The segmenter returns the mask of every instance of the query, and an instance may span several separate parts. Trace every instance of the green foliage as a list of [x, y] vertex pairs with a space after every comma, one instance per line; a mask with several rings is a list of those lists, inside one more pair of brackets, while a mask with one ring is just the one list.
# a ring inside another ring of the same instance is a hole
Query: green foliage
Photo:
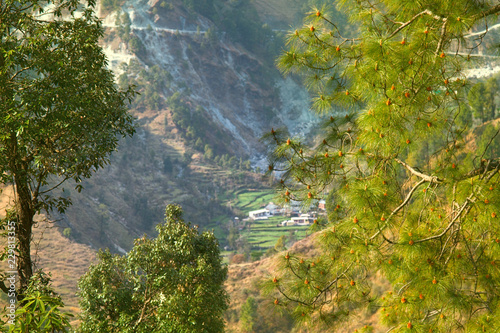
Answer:
[[304, 14], [308, 12], [313, 8], [328, 8], [329, 19], [340, 29], [345, 33], [345, 37], [351, 38], [355, 37], [358, 30], [357, 22], [349, 19], [348, 13], [340, 8], [335, 8], [332, 1], [328, 0], [310, 0], [302, 1], [298, 0], [301, 2], [301, 8], [296, 14], [296, 21], [299, 25], [303, 22]]
[[485, 82], [480, 82], [473, 86], [470, 90], [468, 94], [468, 100], [474, 114], [474, 116], [484, 122], [495, 118], [496, 110], [497, 108], [495, 98], [500, 90], [498, 84], [497, 79], [494, 77], [489, 79]]
[[66, 313], [62, 313], [61, 309], [64, 305], [60, 297], [55, 293], [50, 284], [50, 277], [40, 271], [31, 277], [29, 284], [22, 297], [22, 301], [18, 305], [15, 315], [15, 325], [10, 326], [8, 332], [13, 333], [35, 332], [39, 333], [62, 332], [68, 332], [70, 329], [69, 319], [73, 316]]
[[203, 130], [203, 125], [206, 119], [203, 115], [202, 109], [197, 108], [193, 113], [191, 109], [185, 101], [181, 98], [181, 94], [177, 92], [167, 99], [167, 103], [168, 107], [172, 110], [172, 118], [174, 122], [181, 130], [184, 138], [193, 143], [198, 139], [200, 139], [200, 145], [201, 141], [200, 135]]
[[250, 254], [250, 260], [252, 261], [256, 261], [260, 260], [265, 253], [264, 251], [252, 251]]
[[166, 173], [171, 173], [173, 170], [173, 164], [171, 159], [167, 156], [165, 156], [163, 160], [163, 171]]
[[[147, 69], [141, 67], [137, 61], [138, 60], [133, 60], [127, 68], [126, 72], [121, 75], [118, 80], [120, 87], [125, 87], [132, 84], [140, 94], [133, 102], [132, 107], [136, 108], [140, 110], [147, 108], [154, 110], [159, 110], [165, 105], [160, 95], [164, 89], [170, 87], [172, 79], [172, 75], [167, 71], [158, 65], [155, 65]], [[133, 35], [129, 43], [133, 44], [136, 52], [142, 51], [144, 47], [138, 38]]]
[[207, 143], [204, 147], [204, 157], [209, 160], [213, 159], [214, 155], [214, 153], [210, 145], [208, 144]]
[[184, 5], [189, 9], [197, 12], [207, 17], [212, 17], [215, 13], [214, 3], [216, 3], [219, 1], [209, 0], [183, 0]]
[[123, 5], [124, 1], [122, 0], [101, 0], [101, 7], [104, 12], [108, 12], [117, 11], [120, 9], [121, 5]]
[[[216, 153], [223, 154], [229, 149], [225, 146], [230, 142], [229, 136], [225, 133], [218, 129], [214, 131], [217, 127], [212, 120], [208, 118], [205, 111], [199, 106], [193, 108], [190, 103], [183, 99], [181, 93], [177, 92], [167, 98], [166, 105], [172, 112], [172, 119], [175, 124], [180, 130], [181, 135], [187, 142], [192, 144], [196, 149], [207, 154], [206, 145], [209, 144], [209, 152], [206, 157], [211, 156]], [[235, 163], [229, 163], [231, 166], [236, 167]]]
[[283, 235], [281, 236], [280, 236], [278, 240], [277, 240], [275, 245], [274, 248], [277, 252], [281, 251], [286, 250], [286, 237], [287, 236]]
[[213, 159], [215, 163], [224, 168], [236, 170], [238, 170], [236, 169], [250, 171], [251, 169], [251, 164], [250, 160], [243, 161], [240, 157], [240, 161], [237, 160], [236, 156], [231, 156], [228, 154], [223, 154], [225, 155], [217, 156]]
[[[55, 4], [49, 1], [7, 1], [1, 2], [0, 19], [0, 119], [0, 184], [14, 184], [16, 196], [14, 209], [19, 247], [17, 268], [21, 285], [21, 292], [25, 289], [32, 273], [30, 251], [31, 233], [34, 215], [42, 211], [56, 210], [62, 213], [72, 201], [65, 195], [53, 196], [52, 188], [68, 179], [79, 183], [109, 162], [110, 153], [117, 148], [120, 137], [132, 135], [135, 130], [132, 116], [127, 113], [128, 104], [136, 93], [129, 87], [121, 91], [115, 86], [113, 73], [107, 68], [107, 61], [98, 40], [104, 36], [101, 21], [94, 14], [95, 2], [91, 1], [84, 8], [79, 1], [71, 0], [59, 1]], [[77, 184], [76, 188], [80, 191], [82, 186]]]
[[255, 8], [249, 0], [238, 0], [240, 1], [226, 2], [225, 14], [220, 17], [221, 29], [229, 34], [230, 38], [243, 44], [248, 50], [265, 47], [265, 43], [271, 41], [273, 35], [272, 31], [268, 26], [263, 25], [261, 21], [257, 19], [259, 17]]
[[[265, 289], [272, 294], [277, 308], [289, 308], [296, 320], [343, 331], [341, 322], [352, 320], [364, 310], [378, 312], [381, 323], [392, 331], [474, 331], [495, 326], [500, 319], [498, 282], [500, 278], [497, 259], [500, 254], [500, 156], [496, 147], [499, 131], [488, 126], [476, 141], [479, 149], [471, 149], [470, 139], [466, 141], [470, 123], [462, 114], [472, 107], [479, 108], [469, 93], [471, 86], [463, 70], [471, 58], [462, 54], [475, 48], [477, 42], [462, 38], [473, 28], [481, 29], [482, 22], [494, 23], [500, 7], [489, 2], [461, 1], [418, 1], [386, 0], [377, 2], [342, 0], [337, 3], [360, 29], [355, 38], [348, 38], [325, 8], [315, 8], [309, 12], [303, 27], [289, 34], [289, 48], [278, 61], [283, 72], [303, 75], [306, 84], [314, 95], [314, 106], [318, 113], [332, 116], [323, 122], [322, 132], [312, 147], [282, 130], [273, 130], [263, 138], [269, 147], [270, 171], [279, 171], [282, 178], [279, 186], [282, 203], [298, 200], [306, 205], [330, 192], [326, 199], [330, 225], [317, 235], [323, 252], [320, 256], [307, 260], [293, 253], [282, 255], [279, 275], [266, 283]], [[376, 275], [385, 278], [390, 285], [389, 293], [382, 294], [372, 286], [371, 279]], [[495, 99], [484, 94], [484, 102], [490, 118]], [[339, 107], [346, 112], [340, 116]]]
[[71, 236], [71, 228], [65, 228], [63, 231], [63, 236], [67, 238], [70, 238]]
[[110, 219], [108, 207], [104, 204], [99, 204], [98, 208], [97, 208], [99, 232], [99, 239], [102, 241], [105, 236], [105, 233], [108, 229], [108, 224]]
[[[11, 181], [16, 170], [13, 164], [26, 165], [26, 173], [46, 179], [43, 175], [52, 174], [78, 181], [83, 177], [90, 177], [91, 171], [104, 166], [110, 151], [115, 150], [118, 140], [117, 135], [129, 135], [133, 133], [132, 118], [126, 112], [127, 106], [126, 101], [134, 96], [131, 90], [124, 92], [115, 90], [112, 73], [107, 69], [103, 52], [97, 41], [102, 37], [102, 28], [93, 15], [92, 8], [87, 9], [81, 18], [72, 20], [56, 20], [51, 22], [33, 21], [35, 13], [17, 8], [23, 4], [16, 2], [12, 10], [19, 10], [13, 15], [2, 19], [3, 27], [18, 26], [16, 17], [21, 20], [21, 31], [31, 31], [22, 39], [8, 33], [7, 27], [2, 29], [3, 39], [0, 61], [2, 72], [2, 111], [4, 115], [1, 125], [4, 130], [0, 148], [2, 152], [0, 163], [2, 174], [2, 182]], [[54, 11], [73, 8], [77, 3], [64, 1]], [[11, 152], [13, 143], [18, 147], [15, 155]], [[49, 206], [42, 201], [37, 208]], [[35, 9], [45, 2], [36, 2]], [[27, 44], [23, 40], [32, 41]]]
[[137, 36], [132, 36], [128, 42], [130, 49], [133, 53], [137, 54], [141, 53], [145, 51], [145, 47]]
[[[273, 309], [274, 305], [257, 291], [259, 287], [258, 285], [252, 286], [250, 290], [244, 289], [241, 293], [248, 295], [241, 308], [240, 307], [239, 320], [239, 328], [238, 332], [267, 333], [307, 332], [306, 330], [302, 331], [293, 330], [293, 318], [289, 315], [285, 313], [281, 314]], [[232, 318], [227, 318], [231, 321], [236, 321]]]
[[257, 305], [255, 299], [251, 296], [249, 296], [241, 308], [240, 313], [240, 325], [244, 333], [245, 332], [254, 332], [253, 328], [257, 319], [256, 317], [257, 315], [256, 310], [257, 312]]
[[129, 15], [127, 11], [122, 14], [117, 16], [115, 24], [118, 26], [117, 31], [118, 35], [124, 42], [128, 42], [130, 40], [131, 32], [131, 23], [132, 23]]
[[218, 243], [212, 232], [200, 232], [182, 220], [182, 209], [175, 205], [167, 205], [165, 223], [157, 225], [158, 237], [153, 239], [143, 237], [136, 240], [134, 247], [126, 256], [112, 255], [109, 251], [99, 252], [99, 262], [91, 267], [79, 281], [81, 314], [81, 332], [222, 332], [224, 328], [222, 315], [227, 307], [228, 298], [222, 286], [227, 276], [227, 268], [222, 265], [219, 253]]
[[210, 27], [210, 29], [209, 27], [205, 33], [205, 36], [204, 36], [212, 46], [213, 45], [217, 42], [217, 37], [216, 32], [214, 28]]
[[171, 4], [167, 4], [167, 2], [165, 1], [163, 1], [160, 3], [160, 7], [165, 8], [166, 8], [170, 5], [171, 7]]
[[270, 27], [265, 24], [259, 19], [259, 15], [252, 1], [248, 0], [238, 0], [234, 1], [220, 0], [209, 0], [205, 1], [193, 0], [183, 0], [184, 5], [193, 12], [197, 12], [215, 22], [216, 29], [211, 27], [207, 30], [205, 36], [210, 44], [214, 45], [218, 39], [215, 31], [220, 31], [225, 32], [232, 41], [239, 43], [248, 50], [252, 50], [253, 53], [261, 56], [261, 58], [268, 66], [267, 70], [262, 72], [262, 76], [267, 76], [275, 70], [272, 62], [278, 54], [282, 45]]
[[496, 127], [492, 124], [486, 124], [481, 129], [481, 133], [477, 133], [478, 135], [477, 139], [478, 145], [478, 154], [483, 158], [488, 160], [500, 156], [500, 129], [498, 125]]
[[238, 230], [236, 227], [230, 227], [228, 236], [226, 238], [228, 245], [233, 249], [235, 249], [237, 246], [237, 241], [240, 237], [240, 233], [239, 235]]

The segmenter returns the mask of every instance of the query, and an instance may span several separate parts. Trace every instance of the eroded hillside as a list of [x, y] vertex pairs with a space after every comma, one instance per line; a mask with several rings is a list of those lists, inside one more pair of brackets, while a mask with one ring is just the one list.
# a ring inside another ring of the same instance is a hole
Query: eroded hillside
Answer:
[[269, 186], [268, 182], [254, 172], [256, 167], [262, 166], [264, 146], [258, 141], [263, 133], [274, 127], [286, 127], [295, 134], [309, 131], [314, 125], [314, 117], [309, 110], [308, 93], [292, 79], [282, 79], [274, 65], [274, 58], [281, 47], [280, 36], [260, 20], [256, 10], [251, 3], [214, 1], [211, 8], [203, 8], [180, 1], [146, 1], [129, 0], [125, 2], [105, 2], [100, 11], [105, 29], [103, 44], [110, 66], [117, 75], [117, 83], [123, 87], [134, 84], [139, 94], [131, 106], [131, 111], [137, 118], [138, 130], [134, 137], [123, 141], [120, 148], [112, 157], [110, 165], [85, 182], [83, 193], [76, 193], [70, 184], [64, 187], [63, 195], [73, 197], [73, 204], [62, 217], [61, 227], [72, 229], [73, 238], [96, 248], [108, 247], [115, 251], [125, 251], [131, 247], [133, 238], [145, 233], [154, 234], [154, 225], [163, 219], [163, 209], [167, 203], [179, 203], [185, 208], [186, 219], [203, 227], [215, 229], [223, 244], [227, 229], [225, 224], [235, 213], [226, 204], [227, 194], [240, 187], [257, 188]]

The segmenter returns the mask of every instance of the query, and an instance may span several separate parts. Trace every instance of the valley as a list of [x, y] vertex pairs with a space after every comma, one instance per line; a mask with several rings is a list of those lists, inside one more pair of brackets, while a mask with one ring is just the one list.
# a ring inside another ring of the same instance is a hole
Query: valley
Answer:
[[[132, 238], [144, 233], [154, 233], [154, 224], [161, 221], [163, 208], [168, 203], [180, 203], [184, 208], [187, 219], [202, 227], [213, 228], [224, 246], [229, 231], [224, 222], [239, 214], [221, 199], [242, 188], [259, 189], [272, 189], [271, 180], [257, 172], [267, 168], [264, 156], [264, 147], [259, 141], [260, 135], [274, 127], [286, 127], [294, 136], [311, 131], [316, 121], [309, 109], [307, 92], [295, 80], [281, 78], [273, 63], [281, 38], [268, 29], [259, 27], [256, 34], [262, 34], [264, 43], [275, 43], [274, 49], [267, 49], [262, 44], [249, 53], [246, 46], [205, 16], [184, 6], [181, 1], [172, 1], [168, 6], [159, 1], [149, 4], [136, 1], [128, 1], [112, 12], [101, 11], [106, 32], [103, 43], [111, 67], [117, 74], [118, 83], [123, 87], [129, 84], [135, 85], [140, 94], [132, 104], [131, 112], [137, 118], [138, 130], [133, 138], [125, 140], [113, 156], [109, 168], [99, 171], [96, 176], [84, 182], [84, 191], [77, 193], [69, 185], [63, 189], [75, 202], [60, 218], [62, 228], [71, 228], [76, 239], [95, 248], [108, 247], [115, 252], [130, 249]], [[228, 4], [227, 11], [243, 10]], [[240, 4], [248, 9], [249, 4]], [[235, 20], [246, 20], [245, 16]]]
[[[269, 215], [262, 219], [249, 219], [249, 214], [284, 199], [276, 191], [280, 186], [281, 171], [270, 172], [266, 146], [261, 139], [264, 134], [279, 128], [290, 137], [309, 143], [321, 142], [316, 135], [325, 119], [344, 114], [343, 108], [334, 109], [322, 115], [314, 114], [309, 94], [299, 75], [282, 76], [276, 67], [276, 58], [286, 47], [286, 32], [299, 24], [313, 2], [304, 0], [206, 1], [167, 0], [107, 0], [100, 3], [97, 9], [105, 31], [101, 43], [120, 88], [125, 90], [130, 84], [139, 93], [130, 104], [130, 112], [136, 119], [136, 132], [132, 137], [123, 139], [106, 166], [82, 182], [83, 191], [76, 190], [74, 183], [68, 182], [54, 191], [58, 195], [72, 200], [65, 212], [38, 217], [39, 222], [34, 236], [36, 267], [52, 273], [53, 285], [66, 305], [65, 311], [78, 316], [79, 311], [76, 282], [95, 259], [98, 250], [108, 248], [112, 253], [125, 254], [133, 247], [135, 238], [156, 236], [155, 225], [163, 221], [166, 205], [174, 203], [182, 206], [185, 219], [201, 229], [213, 231], [218, 240], [223, 258], [230, 271], [225, 285], [232, 299], [224, 318], [229, 332], [242, 332], [242, 308], [249, 298], [255, 299], [255, 332], [314, 332], [305, 328], [294, 328], [294, 319], [288, 314], [275, 312], [272, 297], [262, 291], [262, 285], [275, 277], [277, 267], [283, 267], [283, 257], [290, 252], [308, 260], [319, 253], [314, 242], [324, 231], [331, 209], [318, 209], [318, 199], [312, 207], [301, 207], [292, 213]], [[480, 48], [477, 55], [487, 61], [471, 64], [466, 75], [473, 80], [486, 80], [500, 72], [500, 62], [496, 55], [483, 55]], [[353, 330], [369, 324], [378, 333], [377, 308], [362, 312], [344, 327]], [[376, 295], [381, 296], [389, 287], [388, 281], [377, 273], [367, 278]], [[484, 132], [483, 120], [476, 114], [473, 119], [476, 129], [467, 146], [471, 151], [478, 147], [474, 140]], [[343, 15], [334, 10], [334, 18], [353, 36], [356, 30]], [[3, 187], [0, 210], [12, 204], [10, 187]], [[311, 222], [298, 225], [285, 222], [304, 213], [311, 213]], [[417, 165], [430, 147], [424, 147], [410, 157]], [[498, 42], [500, 32], [487, 41], [488, 45]], [[499, 121], [487, 118], [484, 124], [498, 126]], [[499, 24], [489, 28], [498, 32]], [[477, 36], [481, 32], [472, 32], [469, 37]], [[72, 323], [78, 325], [78, 318], [74, 317]]]

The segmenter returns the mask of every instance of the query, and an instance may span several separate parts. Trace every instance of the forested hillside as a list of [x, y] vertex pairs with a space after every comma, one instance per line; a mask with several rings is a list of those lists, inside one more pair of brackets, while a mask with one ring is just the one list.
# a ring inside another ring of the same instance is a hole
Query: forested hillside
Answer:
[[[203, 227], [215, 229], [223, 244], [229, 231], [225, 224], [238, 213], [227, 206], [228, 199], [236, 189], [269, 187], [268, 181], [254, 171], [267, 167], [258, 162], [263, 158], [263, 148], [259, 140], [262, 134], [273, 126], [287, 126], [293, 133], [306, 132], [314, 126], [308, 104], [308, 96], [300, 84], [290, 79], [283, 79], [273, 63], [283, 45], [283, 32], [270, 26], [275, 18], [280, 18], [279, 28], [298, 18], [292, 15], [283, 20], [279, 14], [269, 15], [266, 8], [273, 2], [255, 4], [247, 1], [231, 2], [219, 1], [207, 2], [159, 1], [147, 4], [137, 1], [118, 2], [104, 1], [101, 5], [101, 13], [106, 29], [103, 45], [120, 86], [134, 85], [140, 94], [131, 104], [131, 112], [137, 118], [138, 130], [135, 136], [123, 141], [108, 167], [83, 184], [85, 190], [78, 194], [66, 185], [64, 191], [74, 202], [59, 222], [63, 229], [69, 228], [72, 238], [97, 248], [108, 247], [114, 251], [129, 249], [133, 238], [145, 232], [151, 233], [155, 224], [161, 220], [165, 204], [176, 202], [184, 207], [187, 219]], [[295, 8], [300, 11], [302, 4], [296, 3]]]
[[[318, 320], [316, 289], [329, 296], [330, 289], [349, 300], [332, 322], [345, 317], [342, 328], [367, 332], [382, 332], [381, 315], [387, 308], [393, 319], [383, 319], [385, 324], [396, 323], [398, 305], [407, 303], [407, 298], [398, 296], [356, 312], [348, 313], [369, 297], [382, 298], [392, 289], [390, 279], [398, 274], [360, 273], [373, 262], [352, 273], [340, 263], [346, 257], [354, 266], [369, 257], [362, 254], [375, 238], [399, 249], [412, 244], [428, 230], [440, 235], [440, 223], [457, 221], [450, 212], [460, 206], [433, 207], [425, 195], [434, 190], [430, 185], [417, 196], [423, 199], [420, 215], [411, 213], [409, 220], [418, 222], [419, 232], [393, 225], [389, 237], [379, 229], [389, 217], [406, 222], [398, 207], [409, 202], [402, 193], [414, 193], [410, 185], [418, 177], [439, 173], [444, 178], [462, 182], [459, 172], [478, 164], [485, 174], [498, 166], [500, 115], [500, 23], [492, 19], [468, 32], [465, 38], [446, 45], [457, 52], [439, 53], [434, 63], [422, 55], [422, 65], [434, 66], [456, 55], [456, 78], [444, 64], [430, 80], [436, 84], [409, 88], [399, 83], [409, 78], [387, 81], [397, 66], [409, 72], [420, 54], [406, 36], [390, 45], [386, 53], [366, 62], [364, 45], [358, 46], [359, 25], [325, 1], [303, 0], [101, 0], [97, 8], [105, 31], [100, 41], [120, 89], [134, 88], [138, 93], [127, 106], [136, 123], [136, 134], [121, 138], [108, 163], [78, 185], [69, 181], [52, 189], [61, 179], [52, 176], [41, 188], [73, 204], [47, 217], [53, 224], [40, 223], [33, 237], [32, 255], [37, 268], [53, 271], [54, 285], [72, 313], [77, 313], [76, 281], [99, 249], [110, 248], [110, 252], [98, 254], [117, 288], [102, 288], [103, 295], [133, 286], [133, 278], [142, 283], [141, 277], [131, 273], [152, 250], [156, 238], [168, 204], [180, 204], [185, 215], [173, 214], [171, 220], [192, 222], [185, 233], [213, 230], [217, 239], [209, 237], [214, 258], [230, 263], [225, 287], [231, 299], [224, 317], [227, 332], [323, 332], [325, 328], [309, 328], [305, 322]], [[249, 211], [263, 208], [270, 202], [287, 205], [294, 201], [317, 207], [319, 200], [326, 200], [326, 210], [308, 226], [289, 227], [280, 214], [264, 221], [244, 221]], [[441, 107], [448, 96], [455, 96], [461, 112], [449, 117], [430, 116], [437, 112], [450, 112], [451, 106]], [[383, 248], [378, 262], [386, 268], [407, 254], [386, 255]], [[384, 119], [377, 123], [373, 111], [362, 112], [376, 97]], [[328, 73], [337, 64], [328, 58], [350, 61], [346, 71]], [[96, 269], [85, 283], [90, 290], [102, 274]], [[356, 85], [344, 75], [350, 71], [363, 70]], [[436, 33], [440, 29], [423, 25], [418, 38]], [[1, 204], [7, 207], [13, 191], [4, 186]], [[496, 199], [481, 198], [477, 205], [499, 207]], [[383, 46], [383, 41], [371, 38], [367, 53]], [[170, 264], [152, 257], [157, 270], [171, 269]], [[372, 234], [360, 236], [368, 219], [373, 219]], [[74, 247], [69, 263], [71, 269], [65, 272], [66, 247]], [[396, 52], [410, 58], [391, 63], [382, 57], [395, 57]], [[111, 255], [136, 253], [135, 263]], [[456, 187], [439, 193], [442, 203], [447, 195], [455, 198]], [[113, 265], [129, 271], [128, 276], [114, 276]], [[296, 40], [311, 44], [304, 50], [294, 49]], [[187, 285], [175, 284], [182, 302]], [[430, 258], [426, 262], [437, 277], [441, 273]], [[320, 33], [322, 20], [336, 27]], [[342, 31], [341, 42], [331, 42], [335, 31]], [[497, 185], [476, 190], [496, 194]], [[423, 216], [434, 222], [426, 228], [419, 222]], [[409, 123], [408, 128], [393, 130], [403, 119]], [[448, 138], [436, 129], [450, 125]], [[358, 130], [358, 117], [371, 124]], [[369, 170], [379, 168], [381, 176], [367, 176]], [[436, 133], [412, 137], [413, 130]], [[361, 203], [368, 190], [373, 185], [373, 196]], [[344, 198], [353, 183], [356, 194]], [[316, 240], [331, 239], [322, 249]], [[484, 176], [474, 174], [471, 187]], [[365, 10], [359, 17], [373, 15], [373, 10]], [[335, 254], [317, 257], [335, 247]], [[490, 220], [500, 213], [487, 210]], [[143, 314], [150, 300], [144, 295]], [[408, 279], [398, 276], [400, 288]], [[225, 268], [216, 274], [224, 281]], [[156, 314], [152, 309], [148, 319], [155, 321]], [[218, 241], [223, 257], [213, 246]], [[407, 296], [417, 303], [417, 293]], [[397, 155], [401, 162], [387, 162]], [[343, 279], [339, 287], [330, 281]], [[356, 147], [358, 134], [364, 141]], [[388, 210], [389, 205], [397, 205], [393, 213]], [[488, 244], [499, 241], [488, 236]], [[433, 288], [437, 279], [428, 279]], [[303, 295], [312, 298], [301, 303]], [[375, 199], [383, 203], [368, 205]], [[303, 68], [293, 73], [292, 66]]]

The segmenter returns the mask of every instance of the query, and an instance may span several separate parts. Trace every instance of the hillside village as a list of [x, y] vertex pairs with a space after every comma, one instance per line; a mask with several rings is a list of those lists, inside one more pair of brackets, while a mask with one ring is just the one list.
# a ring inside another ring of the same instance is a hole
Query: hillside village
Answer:
[[314, 222], [317, 217], [326, 213], [325, 206], [325, 200], [320, 200], [315, 206], [313, 205], [306, 211], [302, 210], [300, 202], [296, 201], [292, 201], [290, 205], [283, 207], [281, 207], [271, 202], [263, 208], [258, 210], [250, 211], [247, 218], [242, 221], [243, 222], [261, 220], [266, 220], [270, 217], [278, 216], [289, 217], [289, 219], [283, 221], [276, 225], [277, 227], [284, 226], [308, 226], [314, 223]]

